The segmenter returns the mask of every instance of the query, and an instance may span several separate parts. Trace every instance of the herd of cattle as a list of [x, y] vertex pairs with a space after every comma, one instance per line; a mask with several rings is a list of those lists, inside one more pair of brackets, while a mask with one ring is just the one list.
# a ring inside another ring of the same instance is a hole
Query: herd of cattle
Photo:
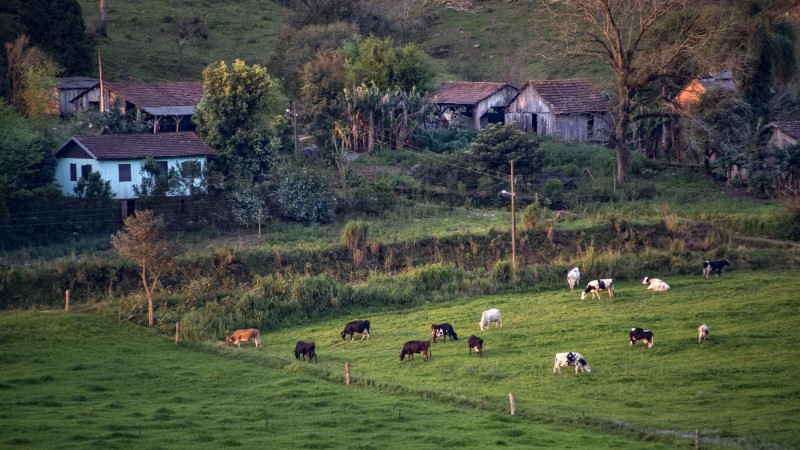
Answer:
[[[575, 366], [575, 373], [582, 371], [587, 373], [591, 371], [590, 366], [582, 354], [575, 352], [555, 353], [553, 373], [561, 373], [561, 367]], [[614, 297], [613, 278], [591, 280], [581, 294], [582, 300], [590, 293], [593, 298], [601, 299], [600, 293], [606, 291], [610, 300]], [[406, 356], [412, 361], [415, 354], [422, 354], [425, 362], [431, 355], [431, 342], [414, 340], [405, 342], [399, 356], [402, 362]], [[360, 334], [362, 341], [370, 338], [370, 320], [356, 320], [347, 323], [341, 333], [342, 341], [349, 336], [352, 343], [356, 334]], [[242, 342], [253, 342], [257, 349], [261, 347], [260, 333], [258, 329], [251, 328], [237, 330], [226, 338], [226, 343], [235, 343], [239, 349]], [[439, 337], [446, 343], [448, 337], [452, 340], [458, 340], [458, 336], [451, 323], [431, 324], [431, 334], [434, 344]], [[653, 331], [634, 326], [629, 332], [630, 346], [634, 346], [639, 342], [646, 344], [651, 349], [654, 345]], [[318, 361], [314, 342], [297, 341], [294, 352], [296, 360], [305, 359]], [[490, 309], [483, 312], [478, 324], [481, 331], [488, 330], [490, 323], [495, 323], [495, 327], [502, 327], [502, 318], [498, 309]], [[723, 268], [731, 263], [727, 260], [703, 261], [703, 277], [707, 278], [712, 272], [720, 276]], [[661, 279], [644, 277], [642, 284], [647, 285], [647, 289], [656, 292], [668, 291], [671, 287]], [[473, 334], [468, 339], [469, 355], [473, 350], [483, 358], [483, 339]], [[574, 290], [574, 286], [579, 283], [581, 274], [578, 266], [567, 272], [567, 279], [570, 290]], [[698, 344], [708, 340], [710, 328], [704, 323], [697, 328]]]

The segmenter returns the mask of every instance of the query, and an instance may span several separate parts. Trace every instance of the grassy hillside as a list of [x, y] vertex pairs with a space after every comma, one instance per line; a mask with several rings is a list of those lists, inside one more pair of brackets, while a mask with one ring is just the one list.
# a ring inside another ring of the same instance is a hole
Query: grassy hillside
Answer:
[[[177, 346], [167, 337], [97, 317], [56, 313], [5, 313], [0, 316], [0, 359], [4, 368], [0, 381], [0, 425], [5, 431], [2, 445], [42, 447], [222, 447], [337, 447], [356, 436], [366, 449], [388, 444], [398, 448], [518, 446], [615, 448], [688, 446], [694, 430], [700, 428], [705, 445], [737, 443], [747, 448], [797, 448], [800, 391], [793, 343], [799, 338], [795, 318], [800, 303], [795, 294], [800, 284], [791, 274], [732, 271], [720, 278], [678, 277], [668, 279], [674, 290], [654, 295], [637, 282], [619, 283], [614, 301], [579, 300], [579, 292], [557, 291], [464, 299], [395, 312], [360, 311], [265, 334], [261, 351], [248, 346], [237, 352], [220, 342]], [[451, 322], [462, 339], [434, 344], [430, 361], [399, 362], [398, 354], [405, 340], [429, 338], [430, 323]], [[552, 354], [559, 351], [581, 351], [592, 366], [591, 374], [552, 374]], [[369, 317], [374, 328], [370, 341], [343, 342], [338, 335], [345, 320]], [[320, 364], [297, 363], [291, 354], [295, 340], [316, 340]], [[655, 348], [629, 348], [627, 334], [631, 326], [643, 326], [655, 331]], [[476, 323], [482, 310], [497, 306], [503, 314], [505, 327], [479, 332]], [[466, 339], [472, 332], [486, 339], [485, 358], [468, 355]], [[711, 327], [711, 341], [698, 346], [694, 329], [703, 321]], [[351, 361], [355, 386], [343, 387], [343, 364]], [[516, 395], [519, 410], [513, 419], [507, 415], [509, 391]], [[269, 416], [269, 433], [263, 433], [264, 417]]]
[[[52, 313], [0, 314], [0, 360], [3, 370], [0, 376], [0, 447], [7, 448], [300, 448], [489, 448], [499, 446], [515, 448], [568, 448], [651, 449], [670, 448], [675, 439], [641, 440], [628, 435], [596, 429], [541, 423], [524, 416], [512, 417], [499, 411], [465, 408], [456, 403], [394, 393], [368, 385], [344, 386], [341, 377], [320, 378], [307, 364], [294, 362], [277, 353], [271, 341], [265, 350], [210, 349], [176, 344], [145, 330], [87, 315]], [[419, 386], [431, 379], [427, 375], [416, 382]]]

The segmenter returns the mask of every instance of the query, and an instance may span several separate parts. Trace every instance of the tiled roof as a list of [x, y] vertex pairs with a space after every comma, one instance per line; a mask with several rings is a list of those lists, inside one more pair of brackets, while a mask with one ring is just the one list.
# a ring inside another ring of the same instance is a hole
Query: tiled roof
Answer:
[[555, 114], [565, 114], [608, 111], [609, 107], [606, 99], [597, 92], [587, 79], [564, 79], [562, 80], [530, 80], [527, 85], [532, 87], [552, 109]]
[[791, 137], [795, 139], [800, 139], [800, 121], [774, 121], [769, 124], [782, 131]]
[[211, 156], [216, 153], [209, 147], [195, 134], [191, 132], [178, 132], [176, 133], [141, 134], [107, 135], [95, 136], [73, 136], [56, 154], [57, 158], [61, 151], [68, 147], [70, 142], [75, 142], [97, 160], [141, 159], [146, 157], [165, 158], [191, 156]]
[[203, 82], [174, 82], [152, 83], [110, 83], [104, 83], [105, 89], [118, 95], [138, 107], [195, 106], [199, 103], [203, 93]]
[[493, 82], [444, 82], [438, 90], [433, 95], [433, 99], [434, 103], [447, 104], [474, 105], [505, 87], [505, 86], [514, 87], [505, 83]]

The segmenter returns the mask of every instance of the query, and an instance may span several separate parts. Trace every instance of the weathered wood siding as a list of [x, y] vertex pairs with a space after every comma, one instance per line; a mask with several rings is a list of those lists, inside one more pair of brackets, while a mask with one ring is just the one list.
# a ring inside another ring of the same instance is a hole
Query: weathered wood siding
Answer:
[[498, 109], [505, 110], [506, 107], [517, 94], [517, 90], [510, 86], [506, 86], [483, 100], [474, 108], [473, 121], [473, 125], [474, 129], [478, 130], [487, 125], [488, 121], [486, 113], [493, 108]]

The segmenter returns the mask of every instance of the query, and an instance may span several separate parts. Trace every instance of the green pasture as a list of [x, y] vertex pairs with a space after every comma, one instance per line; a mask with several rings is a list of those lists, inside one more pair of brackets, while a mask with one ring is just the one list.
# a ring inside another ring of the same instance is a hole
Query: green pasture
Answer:
[[[120, 448], [273, 448], [348, 448], [371, 449], [396, 448], [553, 448], [666, 449], [687, 439], [632, 434], [593, 427], [576, 428], [569, 424], [541, 423], [525, 415], [512, 416], [488, 405], [484, 411], [431, 395], [426, 399], [407, 390], [388, 390], [359, 381], [346, 387], [341, 378], [319, 376], [325, 368], [333, 369], [328, 342], [320, 365], [313, 367], [286, 357], [286, 345], [277, 346], [272, 335], [263, 351], [188, 344], [175, 345], [171, 339], [131, 325], [90, 315], [58, 312], [4, 313], [0, 316], [0, 448]], [[442, 382], [422, 373], [428, 368], [416, 362], [403, 368], [403, 378], [418, 375], [409, 388], [434, 387]], [[380, 353], [374, 355], [376, 366], [384, 365], [384, 371], [396, 370], [393, 359], [382, 363]], [[368, 346], [389, 338], [380, 330]], [[428, 365], [433, 368], [443, 357], [436, 356]]]

